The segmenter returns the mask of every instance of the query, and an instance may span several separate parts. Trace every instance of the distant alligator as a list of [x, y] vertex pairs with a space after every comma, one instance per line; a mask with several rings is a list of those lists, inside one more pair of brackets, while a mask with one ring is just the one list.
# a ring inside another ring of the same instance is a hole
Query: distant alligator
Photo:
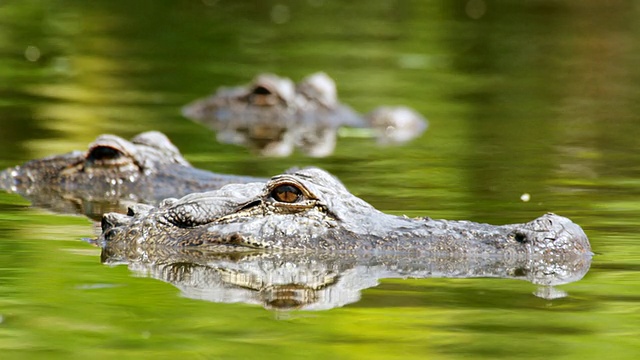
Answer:
[[151, 251], [134, 247], [128, 249], [105, 247], [102, 252], [102, 262], [109, 265], [125, 264], [137, 274], [163, 280], [179, 288], [183, 296], [202, 300], [227, 303], [241, 302], [261, 305], [268, 309], [285, 310], [295, 309], [306, 310], [326, 310], [358, 301], [362, 290], [378, 285], [379, 280], [391, 278], [490, 278], [520, 279], [538, 285], [537, 296], [550, 300], [568, 295], [554, 286], [580, 280], [589, 270], [591, 257], [582, 255], [532, 259], [493, 256], [485, 257], [427, 256], [417, 257], [410, 254], [388, 253], [375, 254], [367, 253], [336, 254], [276, 252], [211, 253], [194, 248], [156, 248]]
[[462, 221], [433, 220], [429, 218], [414, 219], [384, 214], [350, 193], [335, 177], [318, 168], [307, 168], [294, 173], [275, 176], [268, 183], [233, 184], [211, 192], [190, 194], [180, 199], [166, 199], [156, 208], [146, 205], [137, 205], [130, 208], [128, 215], [112, 213], [104, 215], [102, 222], [103, 233], [98, 240], [105, 246], [144, 249], [164, 247], [198, 247], [222, 251], [237, 251], [257, 249], [276, 249], [300, 252], [325, 252], [340, 253], [361, 252], [376, 253], [395, 252], [425, 254], [456, 254], [460, 256], [544, 257], [574, 254], [590, 254], [590, 243], [581, 228], [566, 218], [551, 214], [547, 214], [528, 223], [498, 226]]
[[0, 172], [0, 189], [21, 194], [38, 206], [66, 213], [75, 213], [80, 211], [91, 217], [100, 217], [104, 212], [104, 207], [111, 211], [124, 208], [122, 202], [141, 202], [155, 204], [166, 197], [180, 197], [191, 193], [218, 189], [227, 184], [266, 181], [265, 179], [232, 175], [218, 174], [194, 168], [183, 158], [179, 151], [162, 133], [153, 131], [139, 134], [130, 142], [114, 135], [100, 135], [85, 152], [77, 151], [30, 161], [21, 166], [10, 168]]
[[335, 82], [325, 73], [314, 73], [302, 80], [297, 86], [289, 79], [270, 74], [259, 75], [247, 86], [229, 88], [221, 87], [214, 95], [194, 101], [183, 108], [183, 116], [207, 125], [217, 132], [217, 141], [246, 146], [265, 156], [289, 156], [296, 146], [309, 156], [320, 157], [330, 155], [335, 147], [338, 128], [343, 126], [374, 129], [380, 143], [402, 143], [419, 136], [427, 127], [427, 121], [413, 110], [405, 107], [381, 107], [362, 117], [349, 107], [339, 102]]

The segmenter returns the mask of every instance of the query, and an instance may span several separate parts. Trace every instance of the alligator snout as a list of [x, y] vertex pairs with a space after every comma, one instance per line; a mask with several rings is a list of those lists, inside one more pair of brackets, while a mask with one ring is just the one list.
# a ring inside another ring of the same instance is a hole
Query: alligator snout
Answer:
[[585, 254], [591, 254], [591, 248], [587, 237], [582, 228], [567, 218], [552, 213], [548, 213], [526, 224], [524, 228], [515, 232], [515, 240], [521, 242], [531, 242], [533, 253], [542, 253], [551, 255], [556, 254], [574, 253]]
[[130, 223], [132, 218], [130, 216], [117, 213], [108, 213], [103, 216], [101, 222], [102, 231], [104, 233], [114, 228], [126, 225], [126, 224]]
[[134, 218], [142, 217], [148, 214], [154, 207], [146, 204], [138, 203], [128, 207], [128, 211], [126, 215], [118, 213], [108, 213], [103, 215], [101, 225], [103, 231], [111, 230], [116, 227], [124, 226], [130, 224]]

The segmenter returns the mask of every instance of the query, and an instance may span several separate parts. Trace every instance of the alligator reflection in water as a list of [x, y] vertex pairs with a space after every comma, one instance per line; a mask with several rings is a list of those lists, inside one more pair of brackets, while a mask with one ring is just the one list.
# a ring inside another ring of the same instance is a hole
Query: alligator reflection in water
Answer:
[[354, 254], [305, 254], [281, 252], [231, 253], [209, 253], [190, 248], [162, 248], [152, 252], [142, 249], [138, 251], [124, 251], [119, 247], [108, 247], [103, 248], [102, 262], [110, 265], [127, 264], [132, 271], [170, 283], [178, 288], [185, 297], [215, 302], [258, 304], [270, 309], [281, 310], [299, 309], [304, 310], [326, 310], [359, 301], [362, 290], [378, 285], [379, 280], [390, 278], [500, 278], [525, 280], [540, 286], [535, 295], [551, 299], [564, 293], [553, 287], [580, 280], [590, 268], [591, 256], [587, 254], [550, 258], [530, 259], [502, 257], [444, 256], [424, 256], [418, 257], [399, 254], [358, 255]]
[[62, 213], [84, 214], [91, 218], [98, 219], [108, 211], [126, 212], [127, 206], [139, 202], [150, 204], [155, 204], [168, 197], [182, 196], [195, 192], [213, 190], [230, 183], [264, 182], [266, 179], [214, 173], [192, 167], [165, 135], [159, 132], [152, 131], [139, 134], [130, 141], [126, 140], [114, 135], [101, 135], [89, 146], [87, 151], [77, 151], [30, 161], [21, 166], [10, 168], [0, 172], [0, 189], [17, 193], [28, 199], [36, 206]]
[[331, 155], [335, 147], [338, 128], [343, 126], [373, 129], [380, 143], [401, 143], [406, 142], [420, 135], [427, 127], [427, 122], [420, 114], [406, 107], [380, 107], [362, 117], [349, 107], [339, 102], [335, 82], [325, 73], [314, 73], [302, 80], [297, 86], [289, 79], [270, 74], [258, 75], [250, 85], [230, 88], [223, 87], [211, 96], [196, 100], [182, 108], [184, 116], [208, 126], [217, 132], [217, 138], [220, 142], [246, 146], [265, 156], [289, 156], [296, 146], [309, 156], [320, 157]]
[[[360, 290], [376, 285], [380, 278], [471, 277], [498, 277], [524, 279], [540, 285], [550, 286], [579, 280], [589, 268], [591, 254], [589, 241], [580, 227], [568, 219], [550, 213], [528, 223], [496, 226], [465, 221], [434, 220], [429, 218], [412, 219], [384, 214], [350, 193], [337, 178], [318, 168], [308, 168], [273, 177], [268, 183], [233, 184], [216, 191], [188, 195], [181, 199], [166, 199], [157, 209], [146, 205], [134, 205], [127, 214], [105, 214], [102, 223], [103, 234], [95, 241], [103, 247], [103, 261], [110, 264], [127, 263], [133, 269], [175, 284], [188, 296], [215, 301], [260, 303], [273, 308], [324, 309], [343, 305], [358, 300]], [[546, 290], [539, 291], [544, 296], [553, 297], [555, 292]]]

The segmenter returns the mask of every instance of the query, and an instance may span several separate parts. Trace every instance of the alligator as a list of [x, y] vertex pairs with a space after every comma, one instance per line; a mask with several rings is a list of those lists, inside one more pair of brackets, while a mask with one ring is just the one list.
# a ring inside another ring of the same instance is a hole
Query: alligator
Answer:
[[327, 172], [317, 168], [307, 168], [272, 177], [267, 183], [230, 184], [215, 191], [191, 194], [179, 199], [173, 198], [166, 199], [157, 207], [141, 204], [130, 207], [127, 215], [115, 213], [105, 214], [102, 220], [102, 233], [97, 240], [103, 246], [143, 249], [162, 247], [198, 247], [218, 251], [276, 250], [302, 253], [311, 251], [337, 253], [363, 252], [374, 253], [394, 252], [418, 254], [456, 254], [460, 256], [548, 257], [575, 254], [590, 254], [590, 244], [583, 230], [569, 219], [549, 213], [527, 223], [497, 226], [466, 221], [435, 220], [428, 217], [412, 218], [385, 214], [349, 192], [339, 180]]
[[243, 303], [259, 305], [271, 310], [326, 310], [359, 301], [362, 290], [378, 285], [380, 279], [399, 278], [495, 278], [524, 280], [537, 285], [536, 296], [550, 300], [568, 295], [556, 286], [580, 280], [589, 270], [592, 257], [579, 255], [554, 258], [528, 259], [504, 257], [484, 257], [462, 258], [453, 256], [431, 257], [415, 257], [410, 254], [392, 253], [371, 254], [361, 253], [337, 254], [323, 253], [263, 252], [221, 253], [202, 251], [197, 248], [156, 248], [151, 251], [140, 249], [131, 252], [121, 248], [104, 247], [100, 258], [104, 264], [113, 266], [124, 264], [137, 274], [154, 278], [170, 283], [177, 287], [185, 297], [223, 303]]
[[296, 85], [290, 79], [271, 74], [260, 74], [249, 85], [229, 88], [221, 86], [214, 95], [195, 100], [183, 107], [182, 112], [185, 117], [206, 125], [216, 131], [219, 142], [246, 146], [261, 155], [268, 156], [289, 156], [296, 147], [311, 157], [322, 157], [330, 155], [335, 148], [338, 129], [343, 126], [361, 128], [372, 128], [380, 143], [402, 143], [419, 136], [426, 128], [427, 122], [420, 114], [406, 107], [381, 107], [362, 117], [348, 106], [339, 102], [335, 82], [325, 73], [320, 72], [309, 75]]
[[165, 135], [159, 132], [152, 131], [139, 134], [129, 141], [114, 135], [101, 135], [84, 151], [77, 151], [30, 161], [23, 165], [10, 168], [0, 172], [0, 189], [17, 193], [30, 200], [34, 205], [63, 213], [83, 213], [88, 216], [99, 220], [106, 210], [126, 211], [129, 204], [139, 202], [154, 204], [168, 197], [180, 197], [191, 193], [217, 189], [227, 184], [263, 181], [268, 179], [232, 175], [218, 174], [192, 167]]

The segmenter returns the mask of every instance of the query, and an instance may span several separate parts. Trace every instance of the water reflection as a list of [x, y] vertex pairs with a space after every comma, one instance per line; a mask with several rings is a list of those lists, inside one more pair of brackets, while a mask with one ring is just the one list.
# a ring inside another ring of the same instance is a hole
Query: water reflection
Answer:
[[424, 256], [419, 257], [400, 254], [323, 254], [275, 252], [219, 253], [188, 249], [165, 248], [148, 251], [139, 249], [124, 251], [120, 248], [108, 246], [102, 249], [101, 262], [110, 265], [126, 265], [138, 275], [150, 277], [170, 283], [178, 288], [185, 297], [215, 302], [228, 303], [239, 302], [258, 305], [275, 310], [325, 310], [342, 306], [359, 301], [362, 290], [377, 286], [380, 279], [401, 278], [496, 278], [524, 280], [540, 286], [535, 295], [549, 300], [567, 296], [566, 292], [555, 288], [555, 286], [578, 281], [588, 272], [591, 261], [591, 256], [572, 256], [552, 258], [527, 259], [506, 257]]

